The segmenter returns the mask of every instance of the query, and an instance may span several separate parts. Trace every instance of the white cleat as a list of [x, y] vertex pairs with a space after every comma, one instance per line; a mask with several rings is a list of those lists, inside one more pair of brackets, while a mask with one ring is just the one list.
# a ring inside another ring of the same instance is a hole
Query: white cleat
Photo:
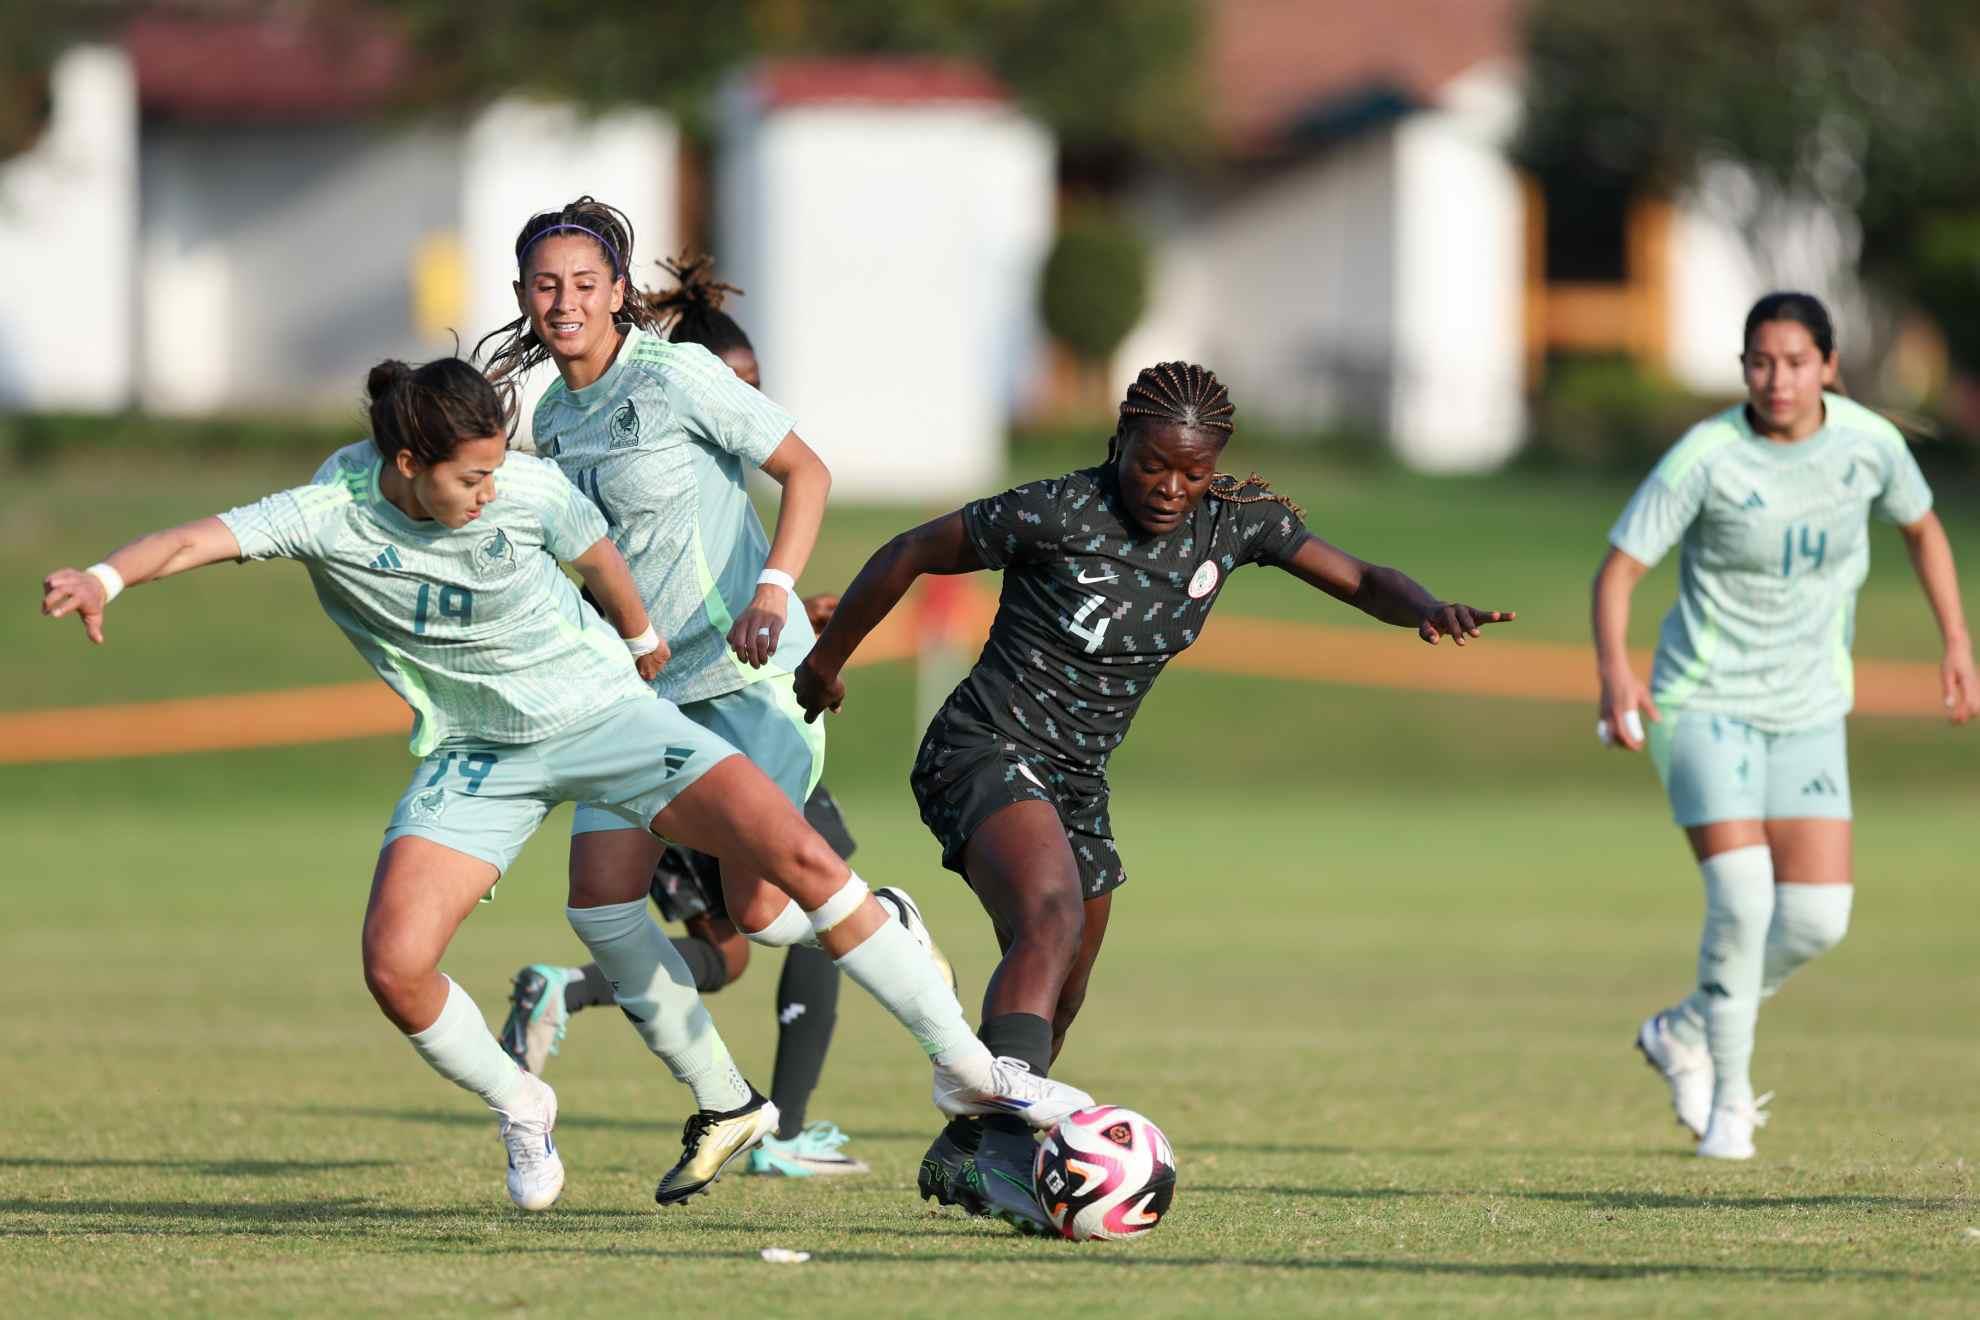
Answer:
[[1753, 1158], [1755, 1154], [1753, 1135], [1756, 1128], [1765, 1126], [1769, 1117], [1764, 1107], [1772, 1097], [1771, 1092], [1758, 1098], [1753, 1104], [1716, 1107], [1712, 1110], [1706, 1131], [1695, 1152], [1701, 1158], [1744, 1161]]
[[551, 1087], [536, 1077], [525, 1075], [528, 1099], [513, 1111], [498, 1111], [499, 1131], [507, 1149], [508, 1163], [506, 1182], [509, 1197], [516, 1206], [528, 1212], [548, 1209], [560, 1196], [565, 1180], [565, 1171], [555, 1146], [553, 1135], [557, 1113], [557, 1098]]
[[1026, 1062], [1008, 1057], [991, 1058], [986, 1051], [951, 1065], [935, 1064], [933, 1099], [938, 1110], [951, 1117], [1003, 1114], [1019, 1118], [1035, 1129], [1049, 1129], [1072, 1112], [1093, 1106], [1093, 1098], [1082, 1090], [1051, 1079], [1034, 1075]]
[[1668, 1013], [1661, 1012], [1644, 1021], [1634, 1043], [1647, 1064], [1660, 1073], [1670, 1086], [1672, 1104], [1678, 1122], [1697, 1139], [1705, 1136], [1710, 1118], [1715, 1077], [1710, 1053], [1706, 1047], [1685, 1044], [1669, 1032]]

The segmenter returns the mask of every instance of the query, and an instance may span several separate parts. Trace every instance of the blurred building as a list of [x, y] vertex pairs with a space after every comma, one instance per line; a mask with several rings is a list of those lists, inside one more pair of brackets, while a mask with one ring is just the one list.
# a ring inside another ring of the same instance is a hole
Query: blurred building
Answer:
[[1797, 217], [1782, 262], [1762, 272], [1712, 194], [1743, 186], [1730, 172], [1677, 197], [1585, 195], [1572, 180], [1540, 182], [1520, 174], [1505, 156], [1520, 114], [1520, 2], [1511, 0], [1211, 0], [1208, 117], [1219, 163], [1213, 171], [1150, 180], [1136, 203], [1158, 244], [1152, 309], [1115, 362], [1122, 386], [1141, 365], [1177, 355], [1207, 361], [1230, 383], [1242, 416], [1296, 429], [1351, 421], [1378, 429], [1411, 465], [1436, 471], [1490, 468], [1510, 456], [1524, 439], [1524, 403], [1555, 353], [1621, 353], [1704, 393], [1738, 389], [1739, 326], [1751, 301], [1778, 279], [1850, 300], [1835, 278], [1846, 265], [1847, 224], [1819, 213]]
[[724, 275], [748, 292], [732, 309], [756, 342], [767, 391], [795, 412], [806, 437], [828, 459], [839, 490], [886, 498], [956, 498], [979, 492], [1002, 477], [1005, 432], [1042, 350], [1036, 288], [1054, 224], [1055, 150], [1050, 134], [1015, 108], [1003, 87], [973, 66], [931, 61], [772, 61], [733, 79], [723, 97], [716, 183], [717, 251]]

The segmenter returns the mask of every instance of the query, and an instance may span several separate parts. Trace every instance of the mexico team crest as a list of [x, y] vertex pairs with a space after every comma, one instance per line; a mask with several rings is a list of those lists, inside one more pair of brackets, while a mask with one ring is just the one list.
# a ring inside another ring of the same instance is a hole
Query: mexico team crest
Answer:
[[513, 543], [503, 530], [497, 529], [493, 534], [479, 542], [475, 550], [475, 565], [480, 574], [487, 578], [503, 578], [513, 572], [517, 565]]
[[1219, 571], [1214, 561], [1205, 560], [1199, 567], [1190, 579], [1187, 590], [1188, 596], [1194, 600], [1204, 598], [1216, 588], [1219, 580]]
[[640, 421], [638, 411], [633, 401], [628, 398], [612, 415], [609, 425], [611, 447], [618, 448], [635, 444], [638, 438]]
[[416, 795], [409, 804], [408, 814], [413, 821], [424, 823], [435, 823], [440, 819], [446, 804], [446, 793], [444, 789], [437, 788]]

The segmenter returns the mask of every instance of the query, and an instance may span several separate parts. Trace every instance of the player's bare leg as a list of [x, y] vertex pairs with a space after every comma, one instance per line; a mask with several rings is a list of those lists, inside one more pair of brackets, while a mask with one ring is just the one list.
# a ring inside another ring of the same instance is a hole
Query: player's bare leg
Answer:
[[1090, 1103], [1089, 1096], [999, 1059], [969, 1029], [952, 989], [927, 947], [877, 899], [763, 773], [739, 756], [718, 763], [655, 818], [654, 831], [722, 859], [724, 890], [732, 919], [753, 939], [763, 943], [797, 944], [807, 930], [845, 973], [882, 1003], [910, 1032], [935, 1064], [935, 1101], [948, 1114], [1014, 1114], [1031, 1126], [1049, 1126], [1070, 1111]]
[[365, 981], [380, 1008], [438, 1074], [481, 1097], [498, 1116], [498, 1129], [508, 1152], [507, 1191], [514, 1203], [527, 1211], [548, 1208], [561, 1193], [565, 1174], [553, 1140], [557, 1099], [549, 1086], [520, 1069], [493, 1037], [469, 995], [438, 969], [441, 957], [462, 921], [500, 877], [495, 866], [416, 835], [394, 839], [378, 855], [361, 941]]

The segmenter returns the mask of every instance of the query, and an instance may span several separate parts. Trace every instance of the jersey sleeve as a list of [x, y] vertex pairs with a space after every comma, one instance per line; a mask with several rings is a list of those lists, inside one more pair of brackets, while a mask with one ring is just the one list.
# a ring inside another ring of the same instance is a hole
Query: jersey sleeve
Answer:
[[1268, 498], [1236, 505], [1243, 541], [1240, 562], [1282, 566], [1289, 563], [1309, 532], [1300, 515], [1284, 501]]
[[1901, 526], [1908, 526], [1923, 518], [1933, 508], [1933, 493], [1909, 447], [1899, 436], [1882, 448], [1886, 457], [1883, 475], [1883, 488], [1872, 503], [1872, 511], [1881, 518]]
[[1058, 547], [1063, 529], [1060, 497], [1064, 482], [1040, 479], [970, 503], [960, 510], [966, 532], [985, 567], [994, 570], [1043, 558]]
[[512, 454], [507, 461], [511, 464], [527, 458], [532, 491], [544, 532], [544, 547], [557, 561], [569, 563], [609, 534], [607, 523], [599, 508], [572, 483], [556, 463]]
[[1611, 529], [1608, 538], [1610, 545], [1646, 566], [1655, 566], [1678, 541], [1701, 511], [1709, 481], [1707, 465], [1698, 462], [1673, 479], [1661, 469], [1652, 472], [1639, 487]]
[[673, 369], [679, 422], [687, 433], [743, 459], [752, 467], [760, 467], [795, 428], [795, 417], [739, 378], [718, 358], [697, 344], [676, 347], [690, 350]]
[[308, 560], [318, 556], [322, 543], [322, 530], [335, 511], [349, 502], [349, 495], [338, 485], [311, 485], [273, 493], [254, 503], [234, 508], [216, 515], [235, 537], [243, 560], [287, 559]]

